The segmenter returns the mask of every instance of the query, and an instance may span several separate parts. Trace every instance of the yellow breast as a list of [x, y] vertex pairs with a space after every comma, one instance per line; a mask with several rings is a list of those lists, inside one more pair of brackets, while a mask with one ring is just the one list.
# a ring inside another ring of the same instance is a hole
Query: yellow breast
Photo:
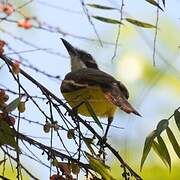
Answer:
[[84, 88], [73, 92], [63, 93], [64, 98], [65, 98], [69, 105], [73, 108], [79, 106], [78, 108], [77, 111], [82, 115], [87, 116], [91, 116], [85, 104], [79, 105], [80, 104], [85, 100], [89, 100], [88, 101], [93, 109], [97, 116], [104, 117], [113, 117], [113, 115], [116, 109], [116, 106], [110, 102], [105, 98], [104, 94], [100, 88], [98, 87], [87, 87], [89, 88]]

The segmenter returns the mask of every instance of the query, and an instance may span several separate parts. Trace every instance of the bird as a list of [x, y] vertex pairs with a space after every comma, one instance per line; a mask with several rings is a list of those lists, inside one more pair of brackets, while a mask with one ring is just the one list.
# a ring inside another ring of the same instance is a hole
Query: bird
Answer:
[[98, 117], [107, 117], [108, 121], [108, 124], [105, 132], [104, 137], [106, 137], [110, 126], [113, 120], [114, 115], [117, 108], [119, 108], [128, 114], [133, 113], [138, 116], [141, 116], [135, 108], [128, 102], [129, 94], [128, 90], [124, 84], [120, 81], [115, 79], [114, 77], [109, 74], [105, 72], [100, 70], [95, 60], [92, 55], [85, 51], [80, 49], [73, 46], [67, 41], [61, 37], [61, 39], [70, 57], [71, 63], [71, 72], [65, 75], [65, 77], [61, 84], [60, 89], [65, 99], [73, 110], [75, 108], [79, 114], [86, 116], [92, 116], [87, 107], [86, 102], [87, 100], [93, 110]]

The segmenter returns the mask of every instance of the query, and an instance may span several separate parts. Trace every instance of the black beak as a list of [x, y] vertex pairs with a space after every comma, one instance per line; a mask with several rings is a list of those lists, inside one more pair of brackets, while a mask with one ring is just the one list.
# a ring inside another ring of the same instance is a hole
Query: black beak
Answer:
[[70, 56], [73, 55], [77, 55], [78, 53], [76, 49], [76, 48], [73, 47], [70, 43], [65, 40], [66, 39], [61, 38], [62, 41], [68, 52]]

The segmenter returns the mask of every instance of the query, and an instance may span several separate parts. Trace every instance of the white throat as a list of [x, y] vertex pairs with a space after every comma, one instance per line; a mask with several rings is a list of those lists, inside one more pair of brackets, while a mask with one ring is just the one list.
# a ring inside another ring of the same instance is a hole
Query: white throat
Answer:
[[72, 57], [71, 58], [71, 72], [78, 70], [78, 69], [87, 68], [85, 64], [80, 60], [78, 56], [74, 56]]

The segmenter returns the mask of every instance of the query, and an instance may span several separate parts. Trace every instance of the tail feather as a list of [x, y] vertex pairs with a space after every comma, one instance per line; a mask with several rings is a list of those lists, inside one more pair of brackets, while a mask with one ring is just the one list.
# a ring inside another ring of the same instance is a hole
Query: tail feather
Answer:
[[138, 113], [126, 100], [126, 103], [123, 103], [120, 107], [122, 110], [129, 114], [132, 113], [141, 117], [142, 117], [140, 113]]
[[121, 109], [127, 113], [129, 114], [132, 113], [137, 115], [138, 116], [142, 117], [141, 114], [138, 113], [131, 105], [128, 101], [124, 99], [123, 103], [122, 100], [120, 104], [119, 103], [120, 107], [119, 105], [120, 109]]
[[105, 96], [108, 100], [110, 102], [114, 104], [120, 108], [122, 110], [129, 114], [131, 113], [135, 113], [134, 114], [139, 116], [142, 117], [140, 113], [137, 112], [127, 100], [124, 96], [121, 95], [115, 96], [112, 92], [108, 91], [110, 92], [105, 92]]

